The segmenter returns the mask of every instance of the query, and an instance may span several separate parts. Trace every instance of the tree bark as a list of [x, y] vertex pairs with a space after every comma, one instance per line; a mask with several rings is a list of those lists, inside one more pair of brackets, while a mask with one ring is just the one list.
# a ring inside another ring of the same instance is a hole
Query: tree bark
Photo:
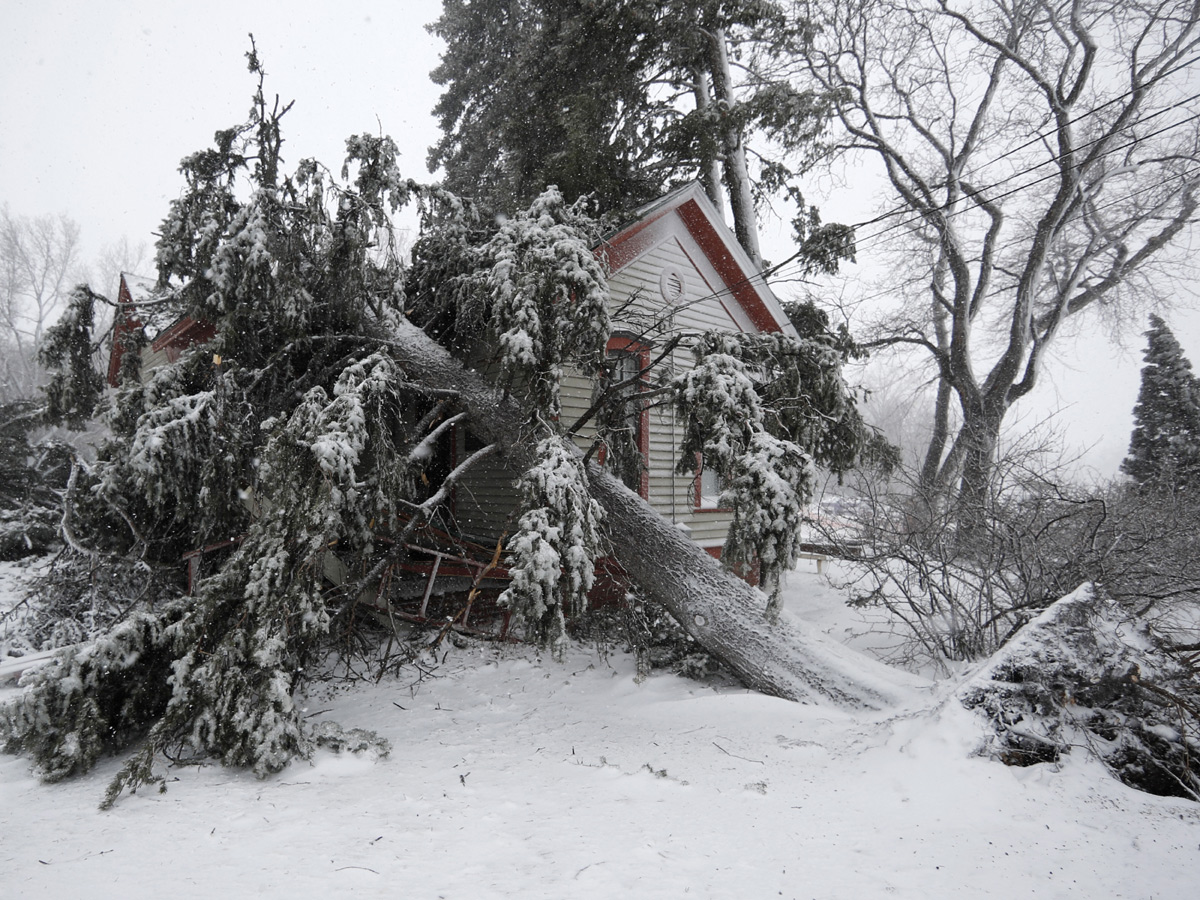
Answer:
[[939, 371], [935, 404], [933, 428], [920, 474], [920, 486], [930, 496], [938, 490], [937, 478], [950, 432], [949, 413], [953, 390], [947, 367], [940, 364], [941, 359], [949, 359], [950, 353], [949, 314], [944, 301], [946, 277], [948, 266], [944, 251], [935, 263], [931, 284], [932, 319], [939, 357]]
[[[727, 570], [607, 472], [593, 464], [589, 468], [592, 495], [605, 510], [609, 535], [616, 560], [650, 600], [665, 607], [700, 645], [726, 663], [749, 688], [799, 702], [831, 701], [851, 707], [880, 709], [900, 701], [913, 678], [858, 654], [790, 617], [770, 626], [763, 617], [767, 597]], [[467, 369], [435, 341], [411, 323], [400, 322], [389, 345], [407, 375], [416, 382], [457, 393], [480, 437], [502, 446], [502, 456], [515, 471], [523, 471], [534, 461], [536, 442], [550, 434], [548, 427], [532, 424], [520, 405], [483, 379], [479, 373]]]
[[[706, 136], [702, 137], [700, 175], [701, 182], [705, 189], [706, 194], [723, 219], [725, 215], [725, 207], [721, 184], [720, 165], [716, 136], [708, 136], [706, 131]], [[707, 72], [697, 65], [693, 71], [693, 91], [697, 110], [709, 117], [713, 114], [712, 104]]]
[[[1192, 118], [1162, 128], [1154, 123], [1177, 107], [1175, 78], [1184, 78], [1200, 43], [1200, 5], [1000, 4], [983, 9], [973, 4], [871, 4], [801, 0], [796, 13], [816, 28], [799, 64], [831, 98], [844, 135], [835, 141], [839, 151], [875, 155], [919, 241], [915, 261], [935, 252], [931, 294], [937, 313], [923, 342], [938, 369], [937, 424], [920, 478], [970, 514], [984, 505], [995, 470], [997, 435], [1015, 401], [1035, 389], [1044, 356], [1066, 320], [1100, 304], [1170, 297], [1174, 273], [1156, 290], [1149, 278], [1172, 246], [1186, 259], [1186, 246], [1174, 247], [1200, 212], [1200, 130]], [[963, 418], [951, 435], [947, 386], [958, 396]], [[1002, 176], [992, 165], [1003, 158], [1012, 174]], [[864, 237], [872, 247], [891, 228]], [[1015, 173], [1038, 173], [1026, 183]]]
[[989, 519], [995, 476], [995, 465], [1001, 425], [1005, 410], [986, 409], [979, 411], [964, 411], [964, 421], [960, 438], [964, 446], [961, 478], [955, 500], [955, 518], [959, 526], [957, 540], [966, 548], [985, 546], [996, 537], [991, 532]]
[[708, 56], [713, 85], [713, 101], [717, 109], [723, 153], [723, 165], [725, 181], [729, 194], [734, 223], [735, 236], [758, 271], [763, 265], [759, 243], [751, 182], [746, 157], [743, 128], [735, 120], [732, 114], [736, 101], [734, 96], [725, 31], [715, 27], [707, 34]]

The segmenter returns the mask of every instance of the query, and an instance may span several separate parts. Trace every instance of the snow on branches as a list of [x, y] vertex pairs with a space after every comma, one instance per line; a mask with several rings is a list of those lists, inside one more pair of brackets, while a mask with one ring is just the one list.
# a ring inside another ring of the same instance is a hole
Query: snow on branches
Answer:
[[91, 336], [95, 320], [95, 301], [100, 298], [85, 285], [78, 285], [71, 293], [65, 311], [56, 324], [47, 329], [38, 350], [39, 361], [49, 374], [49, 380], [43, 390], [46, 400], [45, 418], [49, 422], [79, 429], [95, 413], [103, 387], [103, 380], [92, 364], [96, 347]]
[[603, 267], [591, 249], [596, 236], [594, 224], [586, 217], [584, 200], [568, 206], [556, 188], [551, 187], [534, 201], [530, 208], [504, 221], [499, 230], [482, 251], [493, 263], [486, 281], [493, 303], [492, 328], [498, 343], [503, 376], [526, 384], [534, 407], [549, 419], [559, 415], [559, 387], [564, 363], [570, 361], [594, 367], [600, 362], [610, 332], [607, 283]]
[[292, 695], [330, 621], [323, 589], [326, 553], [341, 543], [360, 548], [371, 539], [361, 500], [384, 488], [379, 480], [395, 476], [386, 471], [364, 471], [364, 451], [370, 445], [382, 454], [390, 442], [388, 434], [403, 380], [388, 357], [374, 354], [347, 366], [335, 383], [331, 397], [320, 385], [310, 389], [288, 417], [267, 419], [262, 429], [270, 434], [258, 465], [257, 515], [232, 558], [216, 575], [200, 583], [197, 604], [177, 627], [177, 646], [186, 649], [172, 664], [171, 693], [164, 716], [152, 727], [146, 748], [123, 769], [117, 782], [146, 780], [153, 753], [173, 746], [175, 754], [215, 756], [227, 764], [251, 768], [261, 776], [280, 770], [295, 755], [306, 755], [312, 748]]
[[[142, 748], [118, 773], [107, 799], [152, 780], [155, 759], [209, 757], [265, 775], [310, 752], [316, 735], [299, 714], [296, 695], [330, 647], [331, 621], [355, 622], [354, 603], [367, 586], [382, 593], [410, 560], [409, 538], [418, 526], [451, 511], [452, 488], [469, 467], [493, 452], [520, 474], [521, 514], [506, 551], [512, 583], [503, 596], [532, 637], [555, 646], [564, 639], [565, 612], [585, 603], [605, 541], [596, 486], [559, 422], [562, 375], [599, 371], [610, 332], [606, 270], [593, 251], [600, 234], [582, 202], [570, 205], [551, 187], [526, 210], [499, 222], [483, 221], [469, 202], [401, 178], [389, 138], [352, 137], [342, 184], [315, 161], [302, 161], [291, 175], [280, 170], [278, 116], [262, 103], [261, 84], [250, 122], [217, 134], [217, 147], [184, 160], [185, 192], [171, 207], [158, 248], [159, 282], [172, 315], [212, 336], [122, 385], [111, 408], [111, 436], [93, 465], [72, 475], [67, 499], [74, 557], [129, 572], [139, 591], [113, 625], [53, 667], [1, 722], [9, 746], [29, 752], [51, 777], [84, 770], [103, 753], [145, 738]], [[799, 512], [811, 489], [812, 459], [834, 461], [832, 429], [853, 424], [833, 345], [775, 335], [701, 335], [696, 367], [673, 386], [686, 423], [682, 467], [695, 466], [697, 453], [721, 474], [736, 515], [729, 542], [735, 555], [758, 562], [772, 591], [794, 556]], [[425, 340], [449, 346], [500, 383], [481, 402], [465, 367], [417, 378]], [[425, 229], [406, 267], [395, 246], [391, 213], [412, 199], [421, 204]], [[492, 442], [462, 459], [436, 452], [460, 425]], [[86, 566], [66, 567], [77, 584], [58, 593], [79, 596]], [[198, 560], [186, 581], [179, 560]], [[504, 409], [504, 428], [485, 420]]]
[[775, 437], [766, 431], [754, 431], [745, 450], [734, 460], [722, 498], [734, 511], [725, 549], [732, 562], [758, 563], [763, 586], [769, 591], [770, 599], [766, 614], [769, 620], [775, 621], [781, 608], [780, 585], [782, 575], [795, 565], [800, 539], [800, 528], [805, 505], [811, 497], [814, 474], [811, 456], [793, 442]]
[[534, 633], [555, 647], [565, 638], [564, 607], [572, 605], [581, 610], [594, 581], [594, 565], [602, 544], [601, 525], [603, 515], [600, 505], [589, 495], [586, 470], [580, 457], [556, 438], [545, 439], [537, 445], [538, 462], [523, 474], [519, 482], [524, 508], [516, 533], [509, 543], [508, 567], [513, 581], [499, 601], [516, 609], [519, 618], [529, 623]]
[[0, 745], [8, 752], [25, 752], [39, 764], [44, 780], [55, 781], [89, 770], [103, 754], [116, 751], [144, 733], [147, 720], [159, 711], [169, 690], [166, 679], [172, 629], [184, 612], [184, 604], [173, 602], [153, 611], [136, 611], [97, 640], [75, 649], [65, 649], [55, 660], [25, 676], [26, 691], [0, 708]]
[[471, 202], [440, 192], [426, 208], [425, 231], [413, 247], [412, 266], [405, 280], [408, 317], [433, 337], [484, 368], [494, 368], [505, 388], [518, 394], [531, 413], [548, 423], [560, 415], [559, 386], [566, 366], [592, 372], [599, 367], [611, 329], [605, 266], [592, 251], [600, 236], [600, 226], [588, 216], [586, 198], [567, 205], [558, 190], [551, 186], [527, 208], [489, 228], [479, 220], [479, 211]]
[[735, 563], [759, 563], [762, 583], [771, 596], [766, 615], [773, 620], [778, 612], [780, 578], [795, 562], [803, 507], [811, 497], [815, 462], [839, 471], [848, 468], [864, 441], [864, 429], [840, 370], [842, 355], [832, 340], [793, 337], [783, 334], [741, 334], [710, 332], [701, 336], [693, 348], [696, 366], [676, 377], [671, 388], [684, 430], [677, 470], [684, 474], [705, 467], [716, 471], [724, 484], [720, 502], [734, 511], [726, 545], [726, 558]]

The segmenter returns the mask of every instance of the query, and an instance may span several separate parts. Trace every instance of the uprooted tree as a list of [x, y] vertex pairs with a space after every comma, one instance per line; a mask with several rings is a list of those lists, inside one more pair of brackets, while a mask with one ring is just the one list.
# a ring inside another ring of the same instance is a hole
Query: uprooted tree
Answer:
[[[107, 413], [111, 434], [94, 463], [74, 462], [60, 531], [68, 547], [42, 590], [69, 617], [65, 596], [95, 615], [96, 633], [26, 678], [27, 690], [0, 713], [5, 747], [32, 755], [50, 780], [88, 770], [100, 755], [143, 742], [110, 787], [109, 803], [124, 789], [152, 780], [155, 758], [213, 757], [266, 775], [336, 734], [306, 730], [294, 697], [353, 621], [363, 594], [378, 593], [417, 528], [444, 512], [456, 483], [485, 457], [500, 457], [520, 480], [525, 503], [506, 549], [511, 584], [503, 598], [532, 640], [563, 641], [565, 608], [585, 601], [598, 555], [610, 551], [650, 601], [664, 605], [690, 634], [756, 688], [791, 699], [828, 698], [861, 706], [887, 703], [890, 687], [838, 649], [788, 621], [768, 622], [769, 599], [720, 567], [565, 437], [556, 419], [563, 370], [596, 371], [609, 333], [605, 272], [593, 249], [596, 233], [582, 203], [568, 204], [552, 189], [500, 225], [476, 215], [470, 202], [400, 177], [389, 138], [350, 137], [341, 179], [311, 159], [283, 172], [280, 121], [287, 108], [265, 100], [259, 61], [249, 54], [260, 83], [247, 124], [217, 133], [214, 147], [182, 161], [185, 189], [168, 211], [157, 250], [161, 295], [139, 313], [210, 322], [216, 335], [171, 362], [141, 374], [137, 331], [123, 331], [122, 380]], [[689, 415], [693, 434], [719, 464], [740, 507], [733, 542], [760, 557], [768, 577], [793, 561], [796, 512], [806, 498], [813, 460], [846, 460], [863, 436], [839, 372], [835, 342], [816, 336], [785, 344], [699, 340], [694, 378], [664, 383], [664, 393]], [[66, 348], [55, 380], [58, 414], [67, 420], [95, 402], [95, 380], [72, 369]], [[417, 203], [425, 226], [410, 267], [403, 265], [393, 239], [391, 213]], [[455, 426], [470, 429], [482, 446], [439, 475], [430, 464], [438, 439]], [[822, 396], [798, 400], [771, 394], [781, 366], [817, 366]], [[179, 559], [195, 547], [228, 544], [218, 567], [186, 594]], [[492, 349], [490, 380], [463, 366], [447, 348], [484, 342]], [[324, 563], [334, 554], [349, 577], [331, 592]]]

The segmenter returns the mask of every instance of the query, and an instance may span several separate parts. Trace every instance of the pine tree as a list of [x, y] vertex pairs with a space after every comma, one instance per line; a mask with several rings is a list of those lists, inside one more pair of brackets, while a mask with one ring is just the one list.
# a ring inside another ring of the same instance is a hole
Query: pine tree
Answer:
[[482, 2], [446, 1], [441, 18], [430, 29], [448, 43], [433, 80], [447, 87], [435, 110], [446, 136], [430, 151], [430, 169], [444, 165], [446, 188], [481, 201], [506, 214], [527, 205], [549, 185], [556, 185], [569, 201], [591, 193], [608, 210], [636, 206], [660, 194], [664, 176], [653, 171], [654, 144], [672, 113], [669, 98], [653, 99], [643, 74], [653, 63], [658, 16], [651, 3], [588, 3], [577, 0], [486, 0]]
[[103, 382], [93, 365], [95, 347], [91, 341], [95, 295], [83, 285], [74, 288], [59, 323], [45, 330], [39, 349], [39, 360], [51, 377], [42, 389], [44, 403], [27, 398], [0, 403], [0, 559], [15, 559], [49, 551], [57, 541], [61, 512], [59, 507], [73, 453], [66, 443], [49, 435], [34, 441], [30, 435], [50, 424], [81, 428], [94, 414]]
[[[423, 473], [437, 439], [466, 418], [454, 395], [410, 382], [398, 362], [397, 334], [410, 292], [420, 293], [423, 275], [407, 280], [394, 240], [390, 214], [408, 202], [421, 204], [437, 259], [418, 266], [465, 323], [467, 306], [480, 315], [471, 339], [494, 344], [501, 378], [520, 386], [524, 412], [537, 422], [555, 420], [562, 367], [590, 368], [602, 355], [609, 328], [604, 272], [591, 249], [600, 234], [583, 209], [550, 192], [499, 224], [482, 227], [472, 207], [447, 192], [400, 177], [391, 139], [364, 135], [349, 138], [342, 184], [318, 162], [302, 159], [290, 174], [282, 167], [280, 121], [288, 110], [263, 95], [261, 66], [252, 50], [249, 64], [260, 80], [248, 122], [217, 133], [214, 147], [183, 160], [185, 188], [163, 223], [157, 250], [160, 292], [153, 309], [169, 321], [184, 315], [213, 324], [216, 335], [142, 377], [130, 370], [109, 406], [110, 435], [94, 464], [72, 469], [61, 530], [69, 548], [42, 594], [78, 599], [82, 582], [116, 612], [88, 626], [38, 629], [86, 642], [32, 676], [29, 690], [0, 711], [0, 739], [7, 749], [30, 753], [51, 780], [88, 770], [99, 756], [144, 738], [143, 748], [117, 775], [108, 799], [155, 778], [152, 765], [160, 751], [210, 757], [266, 775], [334, 734], [309, 732], [293, 697], [328, 648], [333, 621], [400, 556], [411, 532], [446, 508], [455, 480], [497, 446], [477, 451], [435, 483]], [[579, 462], [564, 458], [561, 443], [544, 442], [526, 465], [525, 506], [508, 564], [514, 578], [507, 599], [534, 639], [562, 641], [564, 605], [587, 594], [599, 545], [599, 515]], [[99, 378], [88, 368], [92, 293], [81, 289], [50, 344], [56, 370], [48, 395], [56, 417], [70, 421], [91, 414]], [[194, 547], [228, 544], [187, 597], [179, 558]], [[357, 578], [330, 595], [324, 575], [329, 548]], [[125, 589], [120, 607], [107, 603], [109, 585]], [[462, 280], [441, 277], [452, 267]]]
[[[571, 204], [552, 189], [500, 222], [442, 188], [420, 185], [399, 175], [393, 141], [367, 134], [350, 138], [340, 180], [313, 159], [284, 170], [280, 122], [289, 107], [267, 102], [259, 60], [247, 54], [260, 82], [247, 123], [217, 133], [214, 147], [183, 160], [184, 190], [168, 211], [157, 248], [160, 315], [209, 321], [216, 334], [140, 378], [131, 370], [109, 405], [110, 437], [93, 465], [74, 467], [65, 490], [65, 562], [45, 592], [76, 598], [88, 588], [123, 600], [101, 629], [29, 677], [28, 690], [0, 710], [0, 740], [8, 750], [29, 753], [52, 780], [88, 770], [103, 753], [142, 743], [114, 780], [106, 801], [152, 780], [156, 758], [213, 758], [266, 775], [338, 736], [337, 729], [309, 730], [295, 697], [334, 646], [333, 634], [353, 628], [357, 598], [406, 561], [408, 539], [421, 524], [445, 512], [456, 480], [486, 456], [497, 455], [519, 475], [524, 502], [504, 560], [513, 580], [505, 597], [531, 638], [554, 646], [564, 640], [564, 609], [585, 602], [597, 556], [605, 550], [602, 476], [563, 435], [558, 390], [564, 370], [596, 371], [609, 337], [606, 275], [593, 250], [600, 233], [583, 200]], [[737, 539], [776, 568], [789, 558], [796, 510], [814, 458], [840, 459], [830, 428], [854, 420], [833, 347], [770, 337], [760, 346], [699, 340], [700, 370], [718, 370], [726, 358], [762, 414], [747, 434], [735, 429], [745, 410], [693, 389], [681, 380], [666, 387], [665, 398], [742, 442], [727, 455], [743, 520]], [[89, 407], [92, 381], [77, 369], [93, 339], [82, 323], [89, 295], [80, 292], [77, 308], [60, 329], [61, 415]], [[832, 690], [827, 669], [813, 675], [795, 660], [766, 666], [754, 653], [767, 645], [759, 634], [741, 666], [749, 682], [794, 698]], [[432, 448], [449, 427], [471, 427], [486, 443], [444, 475], [428, 471]], [[420, 205], [425, 230], [406, 269], [396, 249], [390, 214], [408, 202]], [[483, 387], [430, 336], [453, 348], [487, 347], [501, 388]], [[680, 534], [626, 491], [606, 508], [643, 517], [647, 539], [680, 540]], [[188, 595], [178, 560], [193, 548], [226, 545]], [[740, 632], [707, 609], [690, 617], [701, 638], [732, 646]], [[716, 610], [748, 588], [699, 571], [690, 576], [681, 613], [700, 579], [710, 579]], [[331, 554], [354, 576], [331, 593], [324, 575]], [[714, 565], [705, 552], [685, 541], [690, 568]], [[728, 615], [756, 616], [745, 596]]]
[[30, 432], [44, 425], [43, 409], [34, 401], [20, 400], [0, 404], [0, 559], [11, 560], [48, 552], [56, 542], [60, 517], [59, 500], [69, 466], [69, 450], [65, 445], [52, 439], [31, 442]]
[[[768, 71], [800, 50], [806, 33], [772, 0], [726, 2], [679, 0], [473, 0], [445, 0], [442, 16], [430, 29], [448, 44], [432, 79], [446, 88], [435, 110], [444, 135], [428, 156], [430, 168], [445, 167], [446, 186], [505, 214], [528, 203], [550, 184], [558, 187], [568, 201], [593, 195], [601, 212], [627, 212], [683, 181], [701, 178], [718, 209], [727, 190], [738, 238], [753, 260], [760, 263], [754, 205], [760, 194], [782, 190], [794, 174], [788, 166], [814, 147], [826, 118], [826, 106], [819, 94], [799, 91]], [[746, 143], [752, 132], [764, 137], [756, 183], [752, 185]], [[734, 83], [730, 54], [751, 72], [745, 87]]]
[[1128, 454], [1120, 467], [1139, 484], [1180, 486], [1195, 482], [1200, 475], [1200, 383], [1192, 373], [1192, 367], [1172, 332], [1161, 318], [1151, 314], [1138, 400], [1134, 408], [1134, 425]]
[[47, 422], [79, 429], [95, 415], [105, 383], [93, 364], [97, 348], [92, 340], [96, 300], [101, 299], [85, 285], [79, 285], [70, 294], [65, 311], [56, 324], [47, 330], [39, 350], [39, 361], [49, 374], [49, 380], [43, 390], [46, 403], [45, 416]]

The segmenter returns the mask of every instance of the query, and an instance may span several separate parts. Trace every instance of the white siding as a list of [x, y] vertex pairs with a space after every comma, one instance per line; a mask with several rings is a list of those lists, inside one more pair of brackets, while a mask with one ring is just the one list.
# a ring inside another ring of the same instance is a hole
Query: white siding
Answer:
[[[610, 281], [615, 315], [613, 329], [640, 335], [649, 323], [660, 323], [656, 333], [649, 335], [660, 347], [673, 332], [696, 333], [709, 330], [740, 331], [750, 326], [741, 311], [723, 291], [724, 285], [693, 240], [681, 228], [615, 274]], [[689, 473], [678, 474], [675, 470], [681, 436], [669, 404], [652, 409], [649, 416], [649, 502], [664, 518], [687, 527], [694, 541], [704, 546], [718, 546], [723, 543], [730, 521], [728, 512], [712, 510], [696, 511], [695, 476]], [[660, 295], [660, 279], [664, 270], [682, 274], [686, 286], [683, 298], [671, 305]], [[693, 366], [690, 349], [676, 349], [665, 363], [669, 375]]]
[[[489, 546], [503, 533], [512, 531], [515, 524], [519, 495], [515, 487], [515, 474], [493, 457], [487, 457], [470, 470], [459, 483], [455, 491], [453, 512], [458, 529], [467, 537]], [[460, 431], [456, 458], [460, 461], [466, 458], [464, 438]]]
[[166, 349], [154, 350], [148, 345], [142, 349], [140, 357], [140, 378], [143, 383], [148, 383], [153, 374], [153, 370], [168, 363], [169, 361]]
[[[694, 333], [710, 330], [743, 331], [753, 327], [682, 223], [677, 220], [663, 240], [627, 264], [610, 278], [614, 332], [650, 339], [652, 360], [670, 335], [677, 332]], [[705, 547], [721, 546], [729, 526], [730, 513], [718, 510], [696, 511], [695, 475], [675, 473], [680, 436], [672, 408], [664, 403], [649, 412], [649, 502], [665, 518], [686, 527], [695, 541]], [[457, 491], [455, 511], [460, 529], [476, 538], [493, 540], [514, 525], [518, 498], [512, 473], [490, 459], [467, 476]], [[568, 427], [587, 411], [593, 401], [595, 385], [593, 373], [566, 372], [561, 385], [562, 423]], [[685, 295], [671, 305], [660, 294], [660, 279], [665, 270], [683, 275]], [[690, 349], [677, 349], [653, 376], [656, 381], [693, 365]], [[589, 424], [578, 433], [577, 444], [586, 451], [596, 431]], [[461, 436], [458, 459], [466, 458]]]

